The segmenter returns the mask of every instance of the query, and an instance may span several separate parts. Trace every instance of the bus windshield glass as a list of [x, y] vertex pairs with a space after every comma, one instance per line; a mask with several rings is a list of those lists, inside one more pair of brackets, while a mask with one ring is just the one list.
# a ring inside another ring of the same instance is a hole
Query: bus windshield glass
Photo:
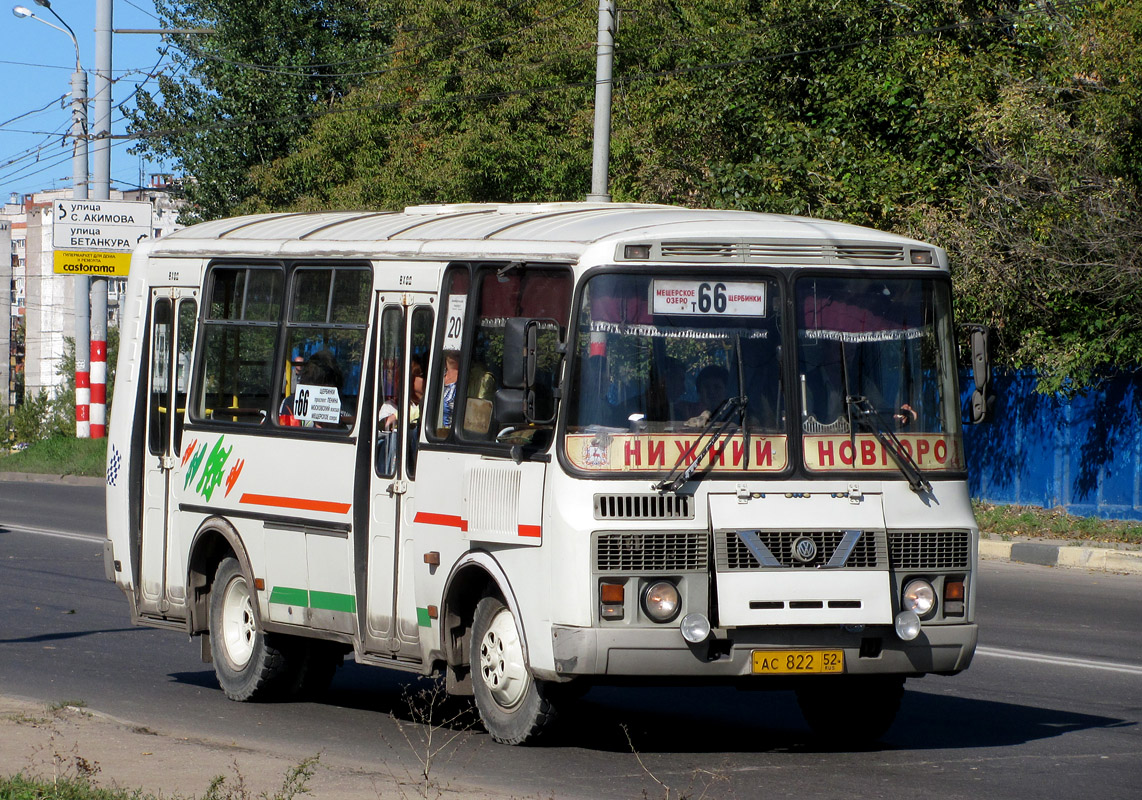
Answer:
[[[775, 279], [758, 274], [640, 275], [607, 273], [588, 280], [578, 309], [576, 351], [571, 374], [565, 456], [572, 466], [587, 473], [666, 472], [699, 459], [701, 470], [782, 472], [787, 465], [781, 362], [781, 292]], [[712, 436], [717, 442], [703, 453]]]
[[901, 453], [923, 471], [962, 470], [963, 466], [949, 292], [946, 282], [912, 277], [862, 278], [849, 275], [801, 277], [796, 284], [797, 331], [797, 374], [805, 468], [811, 471], [895, 469]]

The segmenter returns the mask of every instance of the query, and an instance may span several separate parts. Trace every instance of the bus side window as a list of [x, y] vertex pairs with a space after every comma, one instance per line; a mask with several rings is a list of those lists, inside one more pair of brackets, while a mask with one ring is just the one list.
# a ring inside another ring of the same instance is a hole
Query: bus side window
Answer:
[[400, 442], [400, 427], [403, 416], [401, 412], [404, 383], [404, 346], [403, 313], [401, 307], [389, 306], [382, 311], [380, 330], [380, 358], [377, 382], [376, 409], [377, 407], [375, 469], [378, 477], [391, 478], [395, 476]]
[[180, 455], [189, 386], [191, 358], [195, 334], [197, 311], [197, 302], [186, 298], [178, 304], [175, 361], [173, 367], [175, 376], [174, 453]]
[[166, 298], [159, 298], [154, 305], [151, 340], [150, 395], [150, 415], [148, 427], [148, 451], [154, 455], [162, 455], [165, 451], [171, 417], [170, 402], [170, 371], [171, 301]]
[[274, 353], [278, 337], [284, 281], [281, 267], [244, 267], [222, 266], [213, 268], [208, 277], [210, 287], [204, 317], [202, 347], [198, 359], [201, 364], [201, 382], [191, 418], [226, 423], [261, 424], [267, 416], [275, 391], [273, 384]]
[[[277, 399], [276, 420], [280, 426], [345, 429], [352, 428], [356, 420], [373, 274], [366, 266], [303, 266], [294, 270], [291, 277], [289, 313], [287, 318], [285, 359], [277, 373], [283, 381]], [[294, 373], [294, 365], [300, 361], [302, 366]]]
[[434, 388], [430, 415], [432, 423], [428, 430], [429, 438], [439, 440], [447, 437], [457, 416], [457, 399], [460, 376], [460, 352], [464, 342], [470, 280], [467, 264], [452, 267], [445, 278], [440, 324], [442, 328], [435, 362]]
[[571, 290], [571, 272], [563, 268], [545, 265], [501, 264], [484, 265], [479, 274], [478, 308], [471, 337], [470, 358], [465, 378], [466, 398], [461, 438], [470, 441], [494, 441], [516, 429], [529, 432], [520, 436], [539, 445], [539, 440], [530, 439], [535, 430], [551, 426], [503, 425], [494, 416], [494, 401], [496, 390], [503, 387], [504, 341], [507, 319], [520, 317], [556, 321], [557, 325], [541, 325], [538, 338], [539, 355], [534, 389], [537, 401], [537, 419], [554, 415], [553, 392], [559, 360], [556, 346], [567, 323]]
[[432, 335], [433, 321], [433, 310], [427, 306], [420, 306], [413, 311], [410, 336], [409, 383], [409, 424], [407, 432], [407, 474], [410, 479], [415, 477], [416, 460], [427, 378], [427, 371], [426, 367]]

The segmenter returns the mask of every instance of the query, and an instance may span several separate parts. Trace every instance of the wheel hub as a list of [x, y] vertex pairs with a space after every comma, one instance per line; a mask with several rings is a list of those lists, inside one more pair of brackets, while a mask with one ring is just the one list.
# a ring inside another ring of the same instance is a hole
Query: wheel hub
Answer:
[[479, 668], [484, 682], [497, 704], [506, 709], [512, 708], [521, 701], [527, 688], [529, 677], [524, 661], [523, 648], [510, 610], [502, 609], [496, 614], [480, 642], [479, 655]]
[[257, 632], [250, 593], [245, 580], [239, 577], [234, 579], [227, 585], [223, 599], [222, 622], [222, 637], [225, 648], [225, 656], [234, 668], [239, 670], [246, 666], [252, 656]]

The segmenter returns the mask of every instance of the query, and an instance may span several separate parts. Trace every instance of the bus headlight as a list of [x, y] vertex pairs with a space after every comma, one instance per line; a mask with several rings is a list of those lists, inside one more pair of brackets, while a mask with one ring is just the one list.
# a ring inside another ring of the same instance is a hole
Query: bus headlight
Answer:
[[669, 622], [675, 618], [679, 612], [681, 606], [679, 590], [671, 581], [660, 580], [648, 584], [642, 595], [642, 607], [647, 616], [655, 622], [664, 623]]
[[924, 617], [934, 610], [936, 599], [936, 594], [933, 585], [926, 580], [916, 579], [907, 583], [903, 591], [902, 602], [903, 609], [914, 612], [920, 617]]
[[898, 637], [903, 641], [910, 641], [914, 639], [919, 635], [921, 624], [918, 616], [912, 611], [902, 611], [895, 617], [895, 630]]
[[710, 635], [711, 631], [711, 625], [708, 618], [704, 614], [695, 612], [687, 615], [682, 619], [680, 626], [681, 634], [686, 641], [694, 644], [698, 644], [705, 641]]

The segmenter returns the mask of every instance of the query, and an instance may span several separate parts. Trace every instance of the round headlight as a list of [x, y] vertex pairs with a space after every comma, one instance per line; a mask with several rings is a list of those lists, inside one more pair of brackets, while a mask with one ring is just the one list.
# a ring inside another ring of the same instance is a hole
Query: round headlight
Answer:
[[909, 611], [901, 611], [895, 618], [894, 625], [897, 636], [903, 641], [910, 641], [914, 639], [919, 635], [921, 627], [920, 619], [915, 612]]
[[657, 622], [663, 623], [673, 620], [680, 611], [680, 595], [676, 586], [668, 581], [663, 580], [654, 582], [648, 585], [643, 593], [642, 602], [643, 608], [648, 617]]
[[681, 621], [680, 628], [683, 638], [688, 642], [694, 644], [698, 644], [705, 641], [710, 635], [711, 631], [711, 625], [708, 618], [704, 614], [695, 612], [687, 615]]
[[934, 609], [936, 602], [936, 594], [932, 584], [925, 580], [916, 579], [909, 582], [904, 588], [902, 605], [905, 610], [912, 611], [922, 618], [927, 615]]

